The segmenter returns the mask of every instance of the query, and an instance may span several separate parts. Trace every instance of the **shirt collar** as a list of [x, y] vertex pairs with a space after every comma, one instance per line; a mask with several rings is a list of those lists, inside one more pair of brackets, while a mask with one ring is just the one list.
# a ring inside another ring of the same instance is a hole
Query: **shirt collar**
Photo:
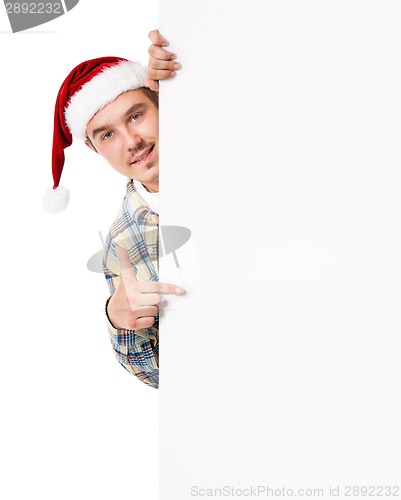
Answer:
[[135, 188], [132, 178], [127, 182], [126, 191], [126, 202], [129, 213], [133, 215], [134, 220], [149, 218], [150, 214], [151, 215], [159, 216], [149, 208]]

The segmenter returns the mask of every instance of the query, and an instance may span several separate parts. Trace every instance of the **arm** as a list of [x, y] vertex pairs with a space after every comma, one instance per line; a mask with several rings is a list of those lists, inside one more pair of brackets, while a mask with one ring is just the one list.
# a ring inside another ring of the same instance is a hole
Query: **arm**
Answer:
[[[136, 328], [132, 318], [132, 310], [121, 311], [123, 315], [115, 314], [112, 308], [113, 322], [108, 314], [112, 297], [117, 304], [115, 308], [122, 310], [121, 299], [125, 304], [126, 295], [119, 268], [119, 261], [115, 253], [113, 244], [108, 240], [103, 263], [103, 269], [111, 294], [106, 303], [106, 320], [110, 339], [114, 353], [118, 361], [126, 370], [151, 387], [158, 388], [159, 367], [158, 308], [150, 311], [156, 316], [148, 319], [149, 328]], [[117, 326], [124, 324], [127, 328]], [[114, 273], [109, 269], [113, 267]]]
[[[106, 241], [106, 247], [104, 259], [104, 272], [109, 285], [111, 295], [106, 304], [106, 311], [109, 334], [117, 360], [131, 373], [148, 385], [158, 388], [159, 360], [159, 339], [158, 316], [161, 294], [170, 294], [179, 295], [184, 291], [175, 285], [153, 281], [138, 281], [127, 250], [113, 244], [109, 236]], [[157, 279], [157, 275], [151, 277]]]
[[158, 317], [153, 327], [145, 329], [150, 331], [144, 335], [143, 330], [116, 329], [108, 317], [107, 307], [112, 295], [106, 302], [106, 317], [109, 335], [114, 353], [119, 363], [129, 372], [137, 377], [141, 381], [154, 388], [158, 388], [159, 380], [159, 349], [158, 326]]

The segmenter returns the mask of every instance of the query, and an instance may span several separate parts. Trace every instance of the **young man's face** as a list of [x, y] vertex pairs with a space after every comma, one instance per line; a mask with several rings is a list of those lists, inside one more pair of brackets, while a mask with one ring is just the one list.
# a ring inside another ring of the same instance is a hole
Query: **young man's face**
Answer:
[[93, 149], [92, 144], [97, 152], [102, 155], [113, 168], [124, 176], [138, 180], [151, 192], [158, 192], [159, 188], [158, 124], [158, 108], [140, 88], [123, 93], [97, 113], [89, 122], [86, 130], [89, 140], [85, 143]]

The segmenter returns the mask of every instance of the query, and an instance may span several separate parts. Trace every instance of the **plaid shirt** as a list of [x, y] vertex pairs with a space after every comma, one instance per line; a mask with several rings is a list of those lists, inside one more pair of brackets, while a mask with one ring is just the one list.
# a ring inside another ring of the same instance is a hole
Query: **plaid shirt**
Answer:
[[[107, 235], [103, 260], [103, 269], [111, 294], [113, 294], [120, 280], [120, 272], [119, 263], [115, 251], [115, 245], [123, 247], [127, 250], [138, 280], [143, 281], [158, 281], [158, 236], [159, 216], [148, 207], [136, 191], [132, 179], [127, 184], [127, 191], [118, 214]], [[108, 328], [111, 341], [117, 359], [124, 368], [151, 387], [158, 388], [159, 374], [158, 358], [159, 350], [159, 318], [157, 314], [153, 327], [135, 330], [115, 329], [107, 317]]]

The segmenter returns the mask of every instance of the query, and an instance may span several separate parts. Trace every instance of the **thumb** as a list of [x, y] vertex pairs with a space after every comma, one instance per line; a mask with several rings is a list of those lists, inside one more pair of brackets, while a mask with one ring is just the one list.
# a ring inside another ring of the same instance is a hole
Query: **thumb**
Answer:
[[157, 80], [152, 80], [154, 79], [146, 78], [144, 82], [147, 87], [151, 90], [157, 92], [159, 89], [159, 84]]

